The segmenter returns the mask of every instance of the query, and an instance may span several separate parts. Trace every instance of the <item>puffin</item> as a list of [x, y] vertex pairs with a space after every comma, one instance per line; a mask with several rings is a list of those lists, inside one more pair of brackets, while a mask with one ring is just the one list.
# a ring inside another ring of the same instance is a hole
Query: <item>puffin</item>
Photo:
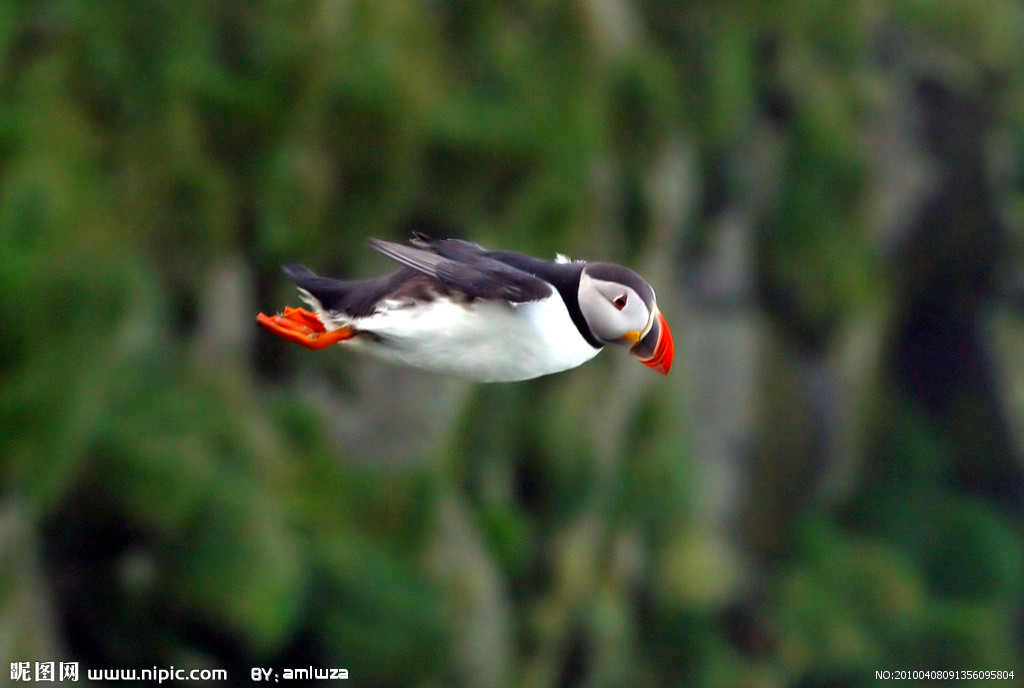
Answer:
[[565, 371], [587, 362], [608, 346], [623, 346], [644, 365], [667, 375], [673, 362], [674, 346], [669, 326], [657, 306], [654, 289], [632, 269], [614, 263], [571, 260], [559, 255], [554, 262], [508, 250], [489, 250], [469, 241], [453, 238], [438, 239], [415, 231], [408, 245], [370, 238], [371, 247], [399, 264], [398, 270], [383, 276], [361, 280], [341, 280], [321, 276], [304, 266], [293, 263], [282, 268], [309, 309], [288, 307], [276, 315], [257, 314], [258, 324], [278, 337], [317, 351], [335, 345], [398, 364], [481, 382], [514, 382]]

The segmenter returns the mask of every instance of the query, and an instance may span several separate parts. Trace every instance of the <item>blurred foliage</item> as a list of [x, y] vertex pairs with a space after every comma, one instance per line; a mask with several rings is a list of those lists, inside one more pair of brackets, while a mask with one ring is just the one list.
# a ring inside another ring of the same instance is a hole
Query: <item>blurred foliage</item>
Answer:
[[[35, 0], [0, 7], [0, 662], [78, 660], [86, 667], [222, 667], [244, 682], [251, 667], [346, 667], [357, 686], [862, 686], [881, 669], [1024, 670], [1024, 489], [1023, 344], [1024, 9], [1018, 2], [670, 2], [647, 0], [382, 2], [316, 0], [243, 3]], [[284, 346], [256, 329], [251, 317], [294, 299], [278, 265], [301, 260], [324, 272], [356, 277], [387, 269], [364, 242], [426, 225], [505, 249], [627, 262], [649, 275], [679, 342], [676, 369], [663, 381], [611, 351], [580, 370], [519, 385], [473, 386]]]

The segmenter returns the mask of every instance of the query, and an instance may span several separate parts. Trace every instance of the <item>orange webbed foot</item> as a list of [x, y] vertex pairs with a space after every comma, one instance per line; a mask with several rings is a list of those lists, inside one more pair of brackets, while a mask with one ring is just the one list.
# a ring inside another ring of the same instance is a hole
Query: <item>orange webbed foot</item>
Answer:
[[317, 315], [302, 308], [286, 307], [280, 315], [270, 316], [260, 312], [257, 316], [257, 320], [260, 325], [273, 334], [283, 339], [294, 342], [312, 350], [319, 350], [348, 339], [352, 338], [355, 334], [351, 327], [347, 326], [328, 332]]
[[301, 307], [295, 308], [286, 305], [280, 316], [296, 323], [300, 323], [312, 331], [321, 333], [326, 332], [326, 329], [316, 314]]

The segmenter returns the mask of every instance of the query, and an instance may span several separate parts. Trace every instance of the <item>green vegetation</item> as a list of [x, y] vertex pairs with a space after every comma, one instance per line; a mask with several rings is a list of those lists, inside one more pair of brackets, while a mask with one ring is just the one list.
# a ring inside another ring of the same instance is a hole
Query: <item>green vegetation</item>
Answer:
[[[1021, 264], [1024, 235], [1024, 9], [1019, 2], [669, 2], [658, 0], [488, 2], [29, 0], [0, 8], [0, 662], [79, 661], [83, 668], [217, 667], [247, 685], [251, 667], [346, 667], [358, 686], [697, 686], [868, 686], [884, 670], [1024, 670], [1024, 385]], [[315, 353], [287, 345], [257, 329], [253, 316], [296, 301], [279, 265], [301, 261], [324, 273], [359, 278], [390, 267], [365, 244], [368, 236], [396, 238], [423, 222], [496, 248], [628, 262], [650, 278], [677, 339], [676, 369], [664, 380], [615, 350], [574, 372], [521, 384], [481, 386], [416, 374], [332, 351]]]

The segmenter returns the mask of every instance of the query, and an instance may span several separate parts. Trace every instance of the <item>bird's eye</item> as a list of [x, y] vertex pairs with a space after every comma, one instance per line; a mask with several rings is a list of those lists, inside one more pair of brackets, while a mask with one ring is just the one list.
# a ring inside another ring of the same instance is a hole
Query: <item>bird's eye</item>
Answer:
[[626, 295], [621, 295], [612, 301], [613, 305], [620, 311], [624, 309], [627, 303], [627, 299]]

